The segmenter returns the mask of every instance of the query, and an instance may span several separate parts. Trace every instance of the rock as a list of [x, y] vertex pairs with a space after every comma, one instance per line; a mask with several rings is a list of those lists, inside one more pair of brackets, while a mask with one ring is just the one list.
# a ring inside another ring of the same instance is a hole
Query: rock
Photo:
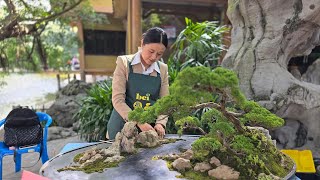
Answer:
[[92, 148], [92, 149], [85, 151], [83, 155], [79, 160], [79, 161], [81, 164], [89, 160], [98, 153], [95, 151], [97, 151], [96, 148]]
[[73, 80], [63, 88], [61, 90], [61, 94], [64, 95], [69, 96], [76, 95], [80, 93], [86, 93], [86, 91], [90, 89], [91, 85], [92, 84], [89, 84], [83, 81], [77, 80]]
[[121, 129], [121, 133], [126, 137], [129, 138], [136, 137], [134, 136], [138, 135], [138, 129], [136, 127], [136, 123], [134, 122], [129, 122], [125, 123], [125, 124], [122, 130]]
[[217, 167], [221, 165], [221, 163], [219, 159], [215, 157], [212, 157], [210, 160], [210, 164], [215, 165]]
[[124, 159], [125, 157], [117, 155], [116, 156], [108, 157], [103, 161], [108, 163], [109, 162], [118, 162]]
[[283, 148], [295, 148], [296, 144], [295, 145], [295, 140], [297, 137], [297, 132], [299, 127], [299, 123], [297, 120], [287, 119], [286, 121], [286, 125], [277, 129], [272, 132], [272, 134], [277, 141], [278, 141], [278, 146], [280, 146]]
[[[283, 99], [276, 102], [276, 107], [272, 111], [283, 118], [296, 119], [303, 123], [308, 131], [308, 135], [314, 139], [312, 142], [316, 148], [320, 141], [320, 123], [319, 119], [320, 115], [320, 106], [319, 63], [317, 59], [308, 69], [308, 72], [302, 75], [301, 80], [299, 80], [299, 74], [292, 75], [288, 70], [288, 66], [295, 57], [299, 61], [303, 61], [303, 56], [309, 55], [312, 50], [320, 44], [319, 32], [320, 20], [320, 1], [301, 0], [297, 1], [267, 1], [259, 0], [255, 1], [247, 0], [240, 1], [229, 1], [227, 15], [232, 25], [231, 40], [232, 43], [222, 62], [222, 66], [234, 70], [239, 79], [240, 88], [247, 98], [258, 101], [266, 101], [270, 100], [272, 94], [277, 94], [283, 96]], [[317, 153], [318, 149], [313, 149], [313, 153]]]
[[269, 179], [276, 180], [280, 180], [283, 179], [279, 177], [272, 174], [268, 175], [264, 174], [266, 173], [261, 173], [258, 175], [258, 179]]
[[212, 168], [210, 164], [205, 162], [201, 162], [203, 163], [197, 163], [194, 168], [195, 171], [205, 172], [211, 169]]
[[65, 127], [70, 127], [78, 120], [73, 119], [74, 114], [78, 111], [79, 107], [79, 103], [83, 98], [87, 96], [86, 91], [91, 88], [91, 84], [88, 84], [82, 81], [77, 80], [73, 80], [66, 86], [57, 94], [57, 98], [54, 103], [50, 106], [47, 112], [52, 118], [54, 122], [58, 124], [58, 126]]
[[174, 168], [179, 171], [184, 171], [191, 168], [191, 165], [190, 160], [185, 159], [181, 158], [179, 158], [175, 160], [172, 164], [173, 168]]
[[160, 145], [158, 133], [153, 130], [148, 130], [150, 131], [145, 131], [138, 134], [137, 138], [137, 142], [141, 144], [144, 147], [149, 147], [147, 148], [154, 147]]
[[123, 137], [121, 141], [121, 152], [132, 153], [134, 153], [136, 150], [134, 144], [135, 146], [135, 137], [134, 137], [130, 139], [129, 139], [125, 136], [123, 134]]
[[74, 122], [72, 126], [72, 130], [77, 132], [80, 128], [80, 123], [81, 122], [78, 121]]
[[[84, 167], [90, 164], [95, 162], [96, 161], [100, 159], [103, 159], [103, 156], [101, 154], [97, 154], [96, 151], [92, 151], [95, 153], [91, 154], [91, 155], [90, 159], [86, 160], [85, 162], [80, 165], [80, 167]], [[78, 162], [83, 162], [82, 158], [81, 161]]]
[[222, 166], [219, 166], [215, 169], [211, 169], [213, 170], [208, 171], [208, 175], [211, 177], [213, 177], [220, 180], [220, 179], [235, 180], [239, 179], [239, 177], [240, 173], [236, 171], [232, 168], [229, 168], [231, 167], [224, 165], [220, 165]]
[[119, 131], [116, 136], [115, 140], [109, 148], [105, 149], [101, 149], [100, 152], [101, 153], [104, 155], [109, 157], [118, 155], [119, 156], [120, 156], [121, 146], [121, 141], [123, 136]]
[[315, 84], [320, 85], [320, 58], [319, 58], [313, 62], [308, 68], [306, 72], [303, 74], [302, 79], [303, 81]]
[[47, 139], [48, 141], [57, 139], [66, 138], [72, 136], [76, 134], [72, 129], [66, 128], [55, 126], [51, 127], [49, 127], [48, 130], [48, 137]]
[[190, 149], [187, 150], [187, 151], [181, 154], [180, 155], [181, 158], [188, 159], [188, 160], [192, 159], [193, 155], [193, 151]]

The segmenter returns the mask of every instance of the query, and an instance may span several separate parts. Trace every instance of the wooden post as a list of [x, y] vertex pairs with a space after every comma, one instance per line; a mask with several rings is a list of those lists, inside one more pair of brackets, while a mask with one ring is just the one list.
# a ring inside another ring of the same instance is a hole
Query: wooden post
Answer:
[[61, 90], [60, 78], [60, 74], [55, 75], [57, 76], [58, 88], [58, 90]]
[[76, 74], [74, 74], [73, 77], [74, 80], [76, 80]]
[[132, 51], [128, 53], [133, 53], [137, 52], [139, 45], [140, 47], [141, 41], [141, 37], [142, 33], [141, 22], [141, 0], [132, 0], [130, 1], [129, 2], [129, 7], [128, 7], [130, 14], [130, 19], [128, 24], [129, 26], [128, 30], [132, 33], [130, 33], [131, 37], [131, 48], [128, 48]]
[[[85, 55], [84, 48], [82, 45], [78, 50], [79, 54], [80, 68], [80, 72], [81, 76], [80, 77], [82, 81], [86, 81], [85, 70], [86, 66], [85, 68]], [[76, 24], [77, 24], [77, 28], [78, 30], [77, 32], [79, 40], [82, 43], [84, 43], [84, 38], [83, 25], [80, 19], [79, 19]]]

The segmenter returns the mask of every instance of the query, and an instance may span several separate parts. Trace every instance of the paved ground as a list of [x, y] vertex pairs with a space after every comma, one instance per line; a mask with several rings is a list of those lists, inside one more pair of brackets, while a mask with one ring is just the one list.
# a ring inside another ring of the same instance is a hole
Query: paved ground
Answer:
[[[38, 174], [40, 169], [42, 165], [41, 160], [38, 161], [39, 157], [39, 153], [29, 153], [22, 155], [22, 169], [30, 171], [34, 173]], [[48, 152], [49, 158], [51, 158], [58, 154], [66, 144], [72, 142], [72, 143], [83, 142], [83, 141], [79, 139], [79, 136], [73, 136], [75, 137], [71, 137], [64, 139], [53, 140], [48, 142]], [[21, 172], [23, 171], [16, 173], [14, 172], [15, 166], [13, 159], [13, 156], [5, 156], [3, 159], [3, 180], [20, 180], [21, 178]]]

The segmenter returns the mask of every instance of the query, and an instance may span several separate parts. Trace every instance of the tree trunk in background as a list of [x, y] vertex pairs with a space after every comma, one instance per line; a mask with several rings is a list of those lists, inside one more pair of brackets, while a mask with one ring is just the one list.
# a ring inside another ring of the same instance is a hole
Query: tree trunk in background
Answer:
[[35, 39], [36, 37], [36, 45], [38, 54], [40, 59], [43, 66], [43, 70], [46, 70], [44, 71], [48, 70], [47, 55], [45, 49], [42, 44], [41, 39], [39, 34], [38, 36], [34, 36]]
[[[288, 63], [291, 58], [304, 55], [308, 55], [315, 46], [320, 45], [319, 35], [320, 33], [320, 0], [229, 0], [228, 10], [227, 14], [233, 26], [231, 38], [232, 40], [229, 50], [222, 63], [223, 66], [232, 69], [238, 74], [241, 89], [249, 99], [253, 99], [258, 101], [267, 108], [287, 120], [286, 126], [274, 131], [276, 137], [284, 148], [293, 148], [304, 145], [304, 148], [309, 148], [313, 149], [314, 154], [319, 155], [316, 149], [319, 151], [320, 143], [320, 86], [315, 84], [304, 82], [297, 79], [288, 71]], [[296, 124], [301, 122], [302, 125]]]

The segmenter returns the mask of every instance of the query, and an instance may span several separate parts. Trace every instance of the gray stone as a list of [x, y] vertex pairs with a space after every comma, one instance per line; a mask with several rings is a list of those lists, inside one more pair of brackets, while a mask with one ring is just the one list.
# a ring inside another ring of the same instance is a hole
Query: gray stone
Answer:
[[181, 158], [179, 158], [175, 160], [172, 164], [173, 168], [174, 168], [179, 171], [181, 171], [179, 172], [183, 171], [187, 170], [191, 168], [191, 165], [190, 160], [185, 159]]
[[195, 171], [205, 172], [211, 169], [212, 168], [210, 164], [205, 162], [201, 162], [203, 163], [197, 163], [194, 168], [194, 172]]
[[129, 139], [125, 136], [124, 135], [121, 141], [121, 152], [132, 153], [136, 152], [135, 145], [135, 137]]
[[125, 123], [125, 124], [121, 132], [122, 132], [122, 133], [125, 137], [129, 138], [136, 137], [134, 136], [138, 135], [138, 129], [136, 127], [136, 122], [129, 122]]
[[103, 161], [105, 162], [118, 162], [124, 159], [125, 157], [117, 155], [116, 156], [108, 157]]
[[215, 157], [212, 157], [210, 160], [210, 164], [211, 164], [217, 167], [221, 165], [221, 163], [219, 159]]
[[308, 68], [306, 72], [303, 74], [302, 79], [303, 81], [315, 84], [320, 85], [320, 58], [316, 60], [308, 67]]
[[139, 143], [144, 147], [154, 147], [160, 145], [158, 133], [153, 130], [149, 130], [149, 131], [140, 132], [137, 137], [137, 142]]
[[190, 149], [187, 150], [187, 151], [181, 154], [180, 155], [181, 158], [188, 159], [188, 160], [192, 159], [193, 155], [193, 151]]
[[222, 166], [219, 166], [215, 169], [211, 169], [213, 170], [208, 171], [208, 175], [215, 178], [219, 180], [222, 179], [235, 180], [239, 179], [239, 177], [240, 173], [234, 170], [234, 169], [230, 167], [225, 165], [220, 165]]

